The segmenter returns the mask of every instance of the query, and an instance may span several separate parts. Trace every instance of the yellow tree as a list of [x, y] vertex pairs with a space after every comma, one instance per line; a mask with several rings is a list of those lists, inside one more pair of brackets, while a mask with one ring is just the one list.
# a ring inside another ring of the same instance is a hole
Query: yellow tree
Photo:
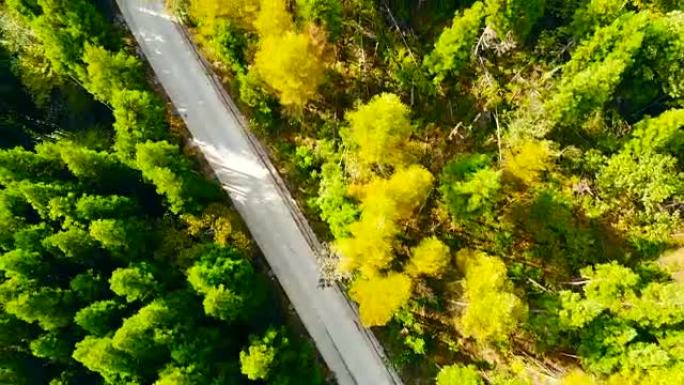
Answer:
[[413, 248], [412, 252], [412, 256], [406, 269], [407, 273], [412, 276], [418, 276], [422, 275], [440, 278], [450, 261], [450, 254], [448, 246], [434, 236], [421, 240], [417, 247]]
[[191, 0], [189, 6], [189, 14], [201, 27], [202, 34], [209, 34], [213, 33], [217, 20], [224, 17], [244, 29], [251, 30], [253, 21], [257, 16], [259, 9], [259, 0]]
[[358, 106], [354, 111], [347, 113], [346, 118], [349, 124], [341, 133], [344, 143], [348, 150], [347, 161], [348, 165], [356, 164], [360, 169], [360, 175], [375, 165], [382, 167], [387, 166], [399, 167], [406, 164], [410, 158], [407, 148], [413, 129], [409, 117], [410, 109], [403, 104], [397, 95], [389, 93], [383, 93], [373, 97], [368, 103]]
[[513, 292], [513, 285], [507, 278], [506, 266], [499, 258], [488, 255], [482, 252], [462, 248], [456, 255], [457, 264], [465, 276], [463, 283], [464, 292], [463, 296], [467, 304], [465, 309], [457, 323], [462, 333], [466, 336], [472, 337], [482, 343], [506, 343], [509, 337], [517, 327], [518, 323], [524, 320], [527, 314], [527, 307]]
[[[352, 223], [349, 227], [351, 237], [338, 240], [334, 247], [341, 255], [339, 269], [344, 272], [360, 271], [363, 276], [370, 276], [389, 265], [393, 259], [393, 241], [399, 231], [398, 225], [392, 218], [392, 211], [388, 210], [386, 215], [380, 211], [375, 213], [363, 213], [359, 221]], [[381, 203], [379, 198], [375, 201], [386, 207], [393, 207], [393, 202], [386, 200]]]
[[351, 237], [339, 240], [335, 243], [335, 248], [341, 255], [340, 270], [348, 272], [358, 270], [365, 276], [372, 276], [378, 271], [387, 267], [393, 259], [393, 241], [399, 231], [398, 222], [408, 220], [412, 214], [425, 200], [431, 190], [434, 178], [430, 172], [418, 165], [413, 165], [405, 169], [400, 169], [388, 179], [378, 178], [363, 186], [355, 187], [354, 194], [361, 202], [361, 218], [349, 226]]
[[504, 151], [503, 156], [503, 166], [505, 171], [526, 185], [530, 185], [538, 181], [543, 172], [551, 170], [553, 166], [552, 160], [553, 154], [548, 142], [533, 140], [522, 140]]
[[368, 278], [357, 278], [353, 283], [350, 289], [350, 295], [359, 305], [360, 318], [364, 326], [368, 327], [385, 325], [399, 309], [407, 303], [410, 298], [412, 287], [411, 279], [406, 275], [398, 273], [391, 273], [386, 276], [376, 276]]
[[579, 369], [574, 369], [565, 374], [561, 379], [560, 385], [597, 385], [598, 381], [595, 377], [586, 373]]
[[294, 31], [294, 27], [292, 15], [288, 12], [286, 2], [282, 0], [262, 0], [260, 9], [258, 13], [258, 17], [254, 21], [254, 26], [261, 39], [264, 39], [270, 36], [282, 36], [285, 32]]
[[318, 47], [314, 45], [308, 34], [289, 31], [281, 34], [265, 36], [260, 42], [258, 50], [255, 56], [253, 67], [260, 77], [279, 97], [281, 104], [298, 109], [302, 108], [310, 100], [316, 96], [318, 87], [322, 82], [324, 78], [325, 67]]

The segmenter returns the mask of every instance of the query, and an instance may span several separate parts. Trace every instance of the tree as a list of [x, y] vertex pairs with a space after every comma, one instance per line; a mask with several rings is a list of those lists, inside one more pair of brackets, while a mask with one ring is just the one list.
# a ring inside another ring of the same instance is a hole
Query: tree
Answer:
[[114, 94], [125, 89], [130, 89], [137, 86], [142, 83], [142, 66], [138, 59], [121, 51], [114, 53], [108, 51], [103, 47], [95, 45], [86, 44], [84, 51], [82, 60], [86, 66], [86, 86], [93, 95], [104, 103], [110, 103]]
[[146, 230], [143, 223], [134, 219], [127, 220], [119, 219], [98, 219], [90, 222], [88, 230], [89, 235], [103, 247], [116, 257], [123, 260], [128, 260], [132, 256], [143, 252], [145, 248], [144, 236]]
[[500, 199], [499, 193], [501, 189], [501, 171], [496, 171], [491, 168], [490, 156], [483, 154], [465, 154], [457, 157], [448, 162], [441, 173], [439, 190], [454, 220], [460, 222], [473, 218], [478, 218], [482, 217], [492, 219], [494, 206]]
[[263, 294], [256, 289], [258, 281], [254, 270], [250, 263], [235, 249], [231, 247], [223, 247], [214, 246], [206, 248], [196, 263], [187, 270], [188, 281], [194, 290], [204, 296], [203, 304], [206, 314], [222, 320], [232, 321], [247, 318], [260, 303]]
[[287, 9], [287, 3], [283, 0], [261, 0], [258, 16], [254, 22], [254, 26], [262, 42], [270, 37], [277, 37], [294, 30], [294, 23], [290, 14]]
[[667, 372], [675, 368], [682, 352], [670, 349], [681, 339], [675, 330], [684, 319], [684, 309], [679, 305], [684, 298], [682, 283], [669, 281], [661, 282], [645, 279], [630, 269], [615, 263], [585, 267], [580, 273], [585, 282], [581, 292], [561, 291], [561, 306], [559, 313], [562, 327], [578, 338], [578, 352], [584, 367], [594, 372], [609, 374], [619, 372], [625, 374], [616, 378], [634, 377], [648, 383], [641, 373], [660, 370], [665, 379], [670, 376]]
[[424, 202], [432, 188], [433, 176], [421, 166], [415, 165], [399, 170], [389, 179], [377, 178], [366, 185], [357, 188], [355, 194], [361, 201], [361, 214], [359, 220], [349, 225], [350, 237], [337, 240], [334, 247], [341, 255], [340, 270], [350, 272], [358, 269], [363, 275], [370, 277], [380, 270], [386, 268], [393, 259], [392, 248], [393, 239], [399, 232], [399, 222], [408, 220], [414, 211]]
[[152, 359], [157, 354], [156, 352], [160, 347], [169, 342], [169, 323], [173, 321], [174, 311], [169, 307], [169, 303], [166, 299], [158, 298], [144, 306], [136, 313], [125, 319], [119, 328], [114, 333], [111, 340], [112, 347], [128, 354], [141, 362]]
[[506, 149], [503, 154], [504, 161], [503, 166], [506, 173], [527, 186], [531, 186], [538, 182], [543, 172], [550, 171], [553, 167], [552, 161], [553, 153], [548, 142], [531, 140], [523, 140]]
[[92, 256], [96, 247], [96, 242], [87, 231], [79, 227], [71, 227], [66, 230], [55, 233], [43, 239], [43, 246], [54, 251], [58, 250], [65, 256], [80, 261], [86, 260], [88, 256]]
[[64, 174], [64, 168], [56, 157], [38, 152], [38, 153], [26, 150], [20, 147], [16, 147], [11, 149], [3, 149], [0, 153], [0, 181], [4, 184], [14, 181], [28, 180], [37, 181], [48, 182]]
[[544, 108], [552, 126], [558, 124], [565, 126], [581, 123], [591, 113], [602, 109], [605, 103], [609, 101], [642, 46], [645, 34], [644, 30], [648, 24], [648, 13], [627, 14], [615, 20], [612, 24], [597, 31], [592, 38], [585, 42], [574, 52], [570, 61], [563, 66], [563, 75], [559, 82], [558, 89], [549, 100], [545, 103]]
[[153, 183], [158, 193], [166, 198], [170, 211], [176, 214], [198, 212], [201, 206], [217, 199], [222, 193], [218, 186], [200, 176], [196, 171], [192, 169], [189, 160], [182, 157], [177, 146], [164, 141], [153, 142], [150, 141], [136, 145], [136, 166], [142, 173], [144, 179]]
[[6, 276], [20, 276], [36, 278], [45, 274], [48, 270], [44, 260], [39, 253], [20, 249], [16, 249], [3, 254], [0, 260], [0, 270], [2, 270]]
[[632, 139], [624, 146], [629, 150], [637, 154], [651, 151], [670, 150], [671, 154], [679, 154], [684, 145], [684, 109], [670, 109], [655, 117], [651, 118], [647, 118], [637, 123], [632, 133]]
[[98, 373], [104, 378], [106, 382], [113, 383], [123, 380], [137, 380], [135, 361], [127, 354], [115, 348], [112, 344], [112, 339], [108, 337], [101, 337], [88, 336], [76, 344], [73, 354], [73, 358], [90, 370]]
[[190, 0], [189, 5], [189, 12], [192, 18], [203, 25], [203, 33], [208, 34], [212, 33], [218, 20], [226, 18], [237, 24], [242, 28], [250, 31], [253, 27], [252, 23], [258, 14], [260, 2], [259, 0]]
[[677, 166], [677, 160], [671, 156], [650, 151], [635, 154], [628, 150], [623, 150], [611, 157], [596, 175], [596, 183], [599, 195], [609, 206], [614, 212], [618, 226], [625, 229], [631, 240], [635, 245], [644, 251], [648, 251], [649, 244], [664, 242], [674, 230], [679, 222], [679, 215], [664, 209], [663, 203], [680, 196], [684, 190], [684, 185], [681, 173]]
[[343, 8], [340, 0], [296, 0], [296, 6], [298, 15], [303, 19], [310, 22], [314, 22], [322, 25], [326, 30], [332, 40], [336, 40], [341, 32], [342, 26]]
[[165, 137], [164, 118], [164, 106], [157, 96], [147, 91], [125, 89], [118, 92], [113, 93], [110, 103], [113, 109], [115, 121], [113, 125], [115, 132], [115, 139], [114, 148], [119, 156], [124, 160], [136, 159], [136, 145], [148, 141], [160, 140]]
[[448, 366], [442, 367], [437, 375], [436, 382], [437, 385], [482, 385], [484, 384], [479, 374], [473, 365], [464, 366], [460, 364], [454, 364]]
[[73, 317], [71, 292], [58, 288], [46, 286], [39, 286], [37, 281], [21, 276], [13, 276], [0, 283], [0, 298], [3, 302], [5, 311], [23, 321], [29, 323], [36, 323], [44, 330], [55, 330], [67, 326]]
[[599, 385], [595, 377], [588, 374], [579, 369], [574, 369], [563, 376], [561, 380], [561, 385]]
[[90, 41], [106, 41], [107, 28], [101, 28], [107, 24], [103, 17], [92, 4], [84, 0], [74, 1], [40, 1], [35, 14], [30, 16], [31, 29], [43, 46], [45, 56], [49, 59], [52, 66], [57, 72], [64, 74], [82, 76], [83, 72], [80, 64], [85, 44]]
[[486, 24], [496, 31], [499, 38], [503, 38], [507, 32], [512, 32], [519, 41], [524, 42], [529, 35], [537, 20], [544, 15], [546, 0], [485, 0], [485, 10], [487, 14]]
[[627, 5], [631, 2], [628, 0], [592, 0], [584, 2], [574, 12], [570, 26], [574, 36], [577, 38], [584, 38], [596, 29], [609, 24], [622, 15], [628, 10]]
[[461, 71], [470, 63], [472, 48], [477, 42], [483, 18], [485, 17], [485, 7], [481, 1], [476, 1], [471, 7], [467, 9], [461, 14], [457, 13], [453, 20], [451, 27], [445, 29], [440, 35], [434, 46], [433, 50], [424, 60], [424, 65], [431, 74], [435, 75], [434, 82], [438, 84], [442, 82], [448, 75], [458, 76]]
[[450, 252], [448, 246], [434, 236], [421, 240], [417, 247], [412, 249], [412, 255], [406, 270], [409, 275], [414, 276], [422, 275], [439, 278], [448, 266], [451, 258]]
[[385, 325], [399, 309], [407, 303], [411, 295], [412, 287], [411, 279], [406, 275], [398, 273], [390, 273], [385, 276], [375, 276], [367, 278], [357, 278], [352, 284], [350, 288], [350, 295], [359, 305], [360, 318], [364, 326], [368, 327]]
[[192, 385], [205, 380], [195, 372], [194, 367], [189, 367], [185, 368], [169, 365], [161, 371], [158, 380], [152, 385]]
[[327, 222], [329, 228], [335, 239], [339, 239], [349, 237], [349, 232], [348, 227], [356, 218], [359, 212], [358, 208], [347, 196], [347, 188], [342, 170], [338, 160], [324, 162], [321, 168], [321, 179], [319, 183], [318, 195], [314, 202], [320, 211], [320, 217]]
[[464, 274], [463, 286], [464, 290], [463, 296], [467, 304], [458, 322], [461, 332], [466, 336], [472, 337], [481, 343], [506, 343], [509, 337], [516, 329], [519, 323], [526, 319], [527, 307], [514, 293], [512, 284], [506, 277], [506, 265], [499, 259], [479, 251], [463, 249], [457, 253], [456, 257], [459, 267]]
[[118, 295], [126, 298], [127, 302], [140, 301], [144, 301], [152, 297], [159, 289], [159, 285], [154, 275], [154, 270], [152, 266], [143, 262], [124, 268], [119, 268], [113, 271], [109, 281], [111, 290]]
[[88, 333], [94, 336], [102, 337], [111, 331], [115, 330], [117, 325], [120, 320], [126, 307], [114, 300], [103, 300], [94, 302], [78, 311], [74, 318], [75, 323]]
[[324, 62], [319, 50], [307, 34], [287, 31], [280, 34], [269, 35], [261, 39], [254, 61], [253, 69], [270, 88], [276, 92], [281, 103], [285, 106], [300, 109], [304, 107], [306, 103], [315, 97], [319, 86], [324, 78], [325, 69]]
[[141, 211], [135, 201], [129, 197], [117, 195], [109, 195], [107, 196], [83, 194], [76, 202], [75, 209], [75, 213], [78, 218], [85, 221], [90, 221], [98, 219], [113, 218], [125, 218], [133, 216]]
[[408, 107], [402, 103], [398, 96], [390, 93], [384, 93], [375, 96], [367, 103], [359, 106], [353, 111], [346, 114], [349, 126], [343, 129], [340, 134], [348, 151], [346, 161], [348, 166], [357, 165], [359, 170], [353, 174], [365, 175], [374, 166], [383, 167], [387, 166], [398, 167], [406, 165], [411, 158], [408, 145], [410, 136], [414, 131], [409, 117], [410, 111]]
[[67, 361], [70, 357], [73, 347], [66, 338], [54, 332], [50, 332], [42, 335], [30, 342], [30, 348], [33, 355], [37, 357], [45, 358], [51, 361], [63, 362]]
[[269, 329], [261, 339], [253, 338], [247, 350], [243, 349], [240, 353], [240, 358], [241, 372], [249, 379], [253, 381], [260, 380], [265, 380], [269, 377], [270, 371], [278, 351], [276, 346], [274, 346], [275, 341], [278, 336], [276, 329]]

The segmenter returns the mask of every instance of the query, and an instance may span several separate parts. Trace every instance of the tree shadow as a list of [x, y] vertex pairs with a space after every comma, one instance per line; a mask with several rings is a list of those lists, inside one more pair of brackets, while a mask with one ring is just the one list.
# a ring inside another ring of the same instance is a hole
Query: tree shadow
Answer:
[[624, 237], [620, 234], [603, 218], [591, 218], [574, 206], [571, 201], [552, 190], [543, 189], [536, 192], [529, 198], [515, 203], [506, 215], [506, 219], [514, 225], [514, 234], [522, 248], [531, 257], [538, 260], [548, 267], [560, 267], [559, 274], [575, 276], [580, 268], [588, 265], [613, 261], [625, 264], [634, 252]]

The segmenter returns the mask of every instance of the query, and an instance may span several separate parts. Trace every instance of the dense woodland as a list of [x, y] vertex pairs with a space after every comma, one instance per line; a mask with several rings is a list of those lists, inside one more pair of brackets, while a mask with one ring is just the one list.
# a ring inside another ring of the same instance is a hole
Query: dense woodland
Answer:
[[[684, 4], [681, 0], [166, 0], [169, 7], [189, 28], [262, 138], [330, 253], [320, 258], [325, 278], [339, 281], [359, 307], [362, 322], [378, 334], [407, 384], [470, 385], [667, 385], [684, 383], [684, 260], [682, 215], [684, 200]], [[312, 349], [287, 328], [271, 284], [256, 262], [257, 253], [226, 198], [183, 144], [183, 128], [150, 81], [152, 76], [135, 53], [133, 41], [115, 21], [116, 8], [106, 0], [4, 0], [0, 5], [0, 249], [0, 384], [212, 385], [253, 383], [284, 384], [323, 384]]]
[[0, 385], [128, 385], [321, 384], [325, 381], [312, 347], [284, 324], [289, 323], [271, 281], [255, 261], [258, 254], [218, 185], [200, 172], [200, 165], [182, 145], [182, 130], [161, 96], [152, 89], [144, 66], [121, 25], [114, 22], [113, 3], [82, 0], [8, 0], [0, 5], [0, 249]]
[[684, 205], [684, 3], [680, 0], [422, 0], [167, 0], [168, 6], [185, 22], [265, 142], [316, 229], [330, 247], [321, 267], [329, 279], [339, 280], [359, 307], [362, 322], [378, 333], [408, 384], [468, 385], [481, 384], [643, 385], [684, 383], [684, 306], [682, 212]]

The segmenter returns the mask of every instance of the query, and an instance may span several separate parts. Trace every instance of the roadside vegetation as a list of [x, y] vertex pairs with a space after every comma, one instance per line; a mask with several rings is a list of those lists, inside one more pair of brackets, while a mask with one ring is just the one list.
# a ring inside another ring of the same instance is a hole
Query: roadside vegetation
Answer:
[[678, 0], [485, 0], [481, 1], [261, 0], [174, 0], [167, 3], [187, 24], [206, 55], [250, 117], [252, 127], [264, 139], [320, 237], [329, 243], [330, 278], [344, 282], [351, 298], [358, 303], [362, 322], [379, 334], [408, 383], [449, 385], [600, 384], [646, 385], [684, 383], [684, 287], [681, 281], [684, 137], [684, 4]]
[[135, 56], [132, 42], [111, 18], [112, 3], [81, 0], [9, 0], [0, 5], [0, 221], [0, 384], [15, 385], [125, 385], [314, 384], [325, 383], [314, 349], [294, 331], [287, 329], [283, 308], [271, 282], [255, 261], [258, 253], [224, 193], [212, 179], [203, 175], [191, 149], [183, 149], [182, 127], [169, 111], [162, 97], [149, 86], [143, 63]]

